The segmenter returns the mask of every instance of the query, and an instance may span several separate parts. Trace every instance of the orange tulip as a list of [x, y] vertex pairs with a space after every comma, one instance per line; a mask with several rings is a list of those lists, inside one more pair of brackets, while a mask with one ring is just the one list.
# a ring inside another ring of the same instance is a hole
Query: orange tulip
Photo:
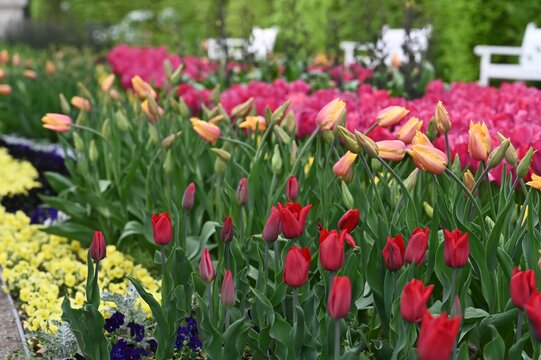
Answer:
[[220, 138], [221, 134], [220, 128], [217, 126], [201, 120], [196, 117], [191, 118], [192, 125], [195, 131], [206, 141], [210, 143], [214, 143]]
[[343, 178], [347, 178], [350, 176], [352, 167], [357, 157], [357, 154], [355, 154], [349, 151], [347, 151], [345, 155], [344, 155], [334, 164], [333, 168], [333, 172], [338, 176]]
[[477, 122], [479, 123], [475, 124], [470, 120], [469, 139], [469, 143], [468, 150], [474, 160], [483, 161], [487, 159], [492, 150], [492, 141], [487, 127], [485, 123]]
[[316, 122], [322, 130], [333, 130], [338, 123], [340, 119], [346, 111], [346, 106], [345, 102], [338, 98], [325, 105], [322, 109], [321, 109], [316, 118]]
[[37, 73], [35, 71], [31, 70], [24, 70], [22, 75], [29, 79], [33, 80], [37, 78]]
[[155, 99], [157, 95], [155, 91], [150, 84], [141, 79], [142, 78], [137, 75], [136, 75], [131, 80], [134, 92], [141, 99], [146, 99], [147, 95]]
[[73, 96], [70, 101], [72, 105], [82, 111], [86, 111], [87, 112], [91, 111], [91, 105], [89, 100], [80, 96]]
[[108, 93], [111, 89], [115, 79], [115, 75], [113, 74], [109, 74], [102, 80], [100, 85], [102, 91]]
[[4, 65], [8, 63], [9, 61], [9, 52], [5, 49], [3, 49], [0, 53], [0, 63], [4, 64]]
[[6, 84], [0, 84], [0, 95], [6, 95], [4, 96], [10, 95], [12, 91], [12, 87], [10, 85]]
[[61, 133], [69, 131], [72, 124], [72, 120], [69, 116], [61, 114], [53, 113], [48, 113], [42, 117], [43, 127], [50, 130]]
[[164, 113], [164, 112], [163, 108], [162, 108], [156, 104], [157, 108], [155, 109], [151, 109], [148, 100], [144, 100], [141, 104], [141, 107], [143, 111], [148, 117], [151, 122], [158, 120]]
[[541, 176], [535, 175], [537, 174], [532, 174], [531, 177], [532, 180], [526, 183], [528, 185], [536, 189], [541, 190]]
[[419, 131], [416, 131], [414, 138], [412, 140], [411, 144], [414, 145], [428, 145], [433, 146], [433, 145], [426, 135], [423, 133]]
[[405, 155], [406, 150], [406, 146], [404, 142], [399, 140], [384, 140], [376, 142], [377, 146], [378, 146], [379, 156], [384, 159], [394, 161], [399, 161], [403, 159]]
[[446, 154], [441, 151], [430, 144], [431, 145], [420, 144], [412, 145], [411, 150], [408, 150], [408, 153], [412, 158], [416, 166], [422, 170], [430, 172], [436, 174], [440, 174], [444, 172], [446, 168], [448, 161]]
[[451, 122], [450, 117], [448, 113], [443, 105], [441, 101], [440, 100], [437, 104], [435, 112], [435, 118], [438, 131], [442, 133], [448, 133], [451, 128]]
[[400, 140], [407, 144], [411, 143], [413, 139], [416, 134], [416, 132], [420, 130], [424, 122], [416, 117], [411, 117], [398, 132], [396, 136], [398, 140]]
[[57, 70], [56, 65], [52, 62], [47, 60], [45, 68], [46, 73], [50, 76], [54, 74]]
[[257, 128], [257, 131], [261, 132], [265, 130], [267, 126], [265, 118], [261, 116], [247, 116], [243, 122], [239, 124], [239, 128], [246, 129], [248, 129], [255, 132]]
[[19, 66], [21, 61], [20, 56], [18, 53], [15, 53], [12, 58], [12, 64], [14, 67], [18, 67]]
[[409, 110], [403, 107], [399, 106], [390, 106], [378, 112], [376, 119], [379, 126], [384, 127], [389, 127], [398, 123], [405, 115], [409, 113]]

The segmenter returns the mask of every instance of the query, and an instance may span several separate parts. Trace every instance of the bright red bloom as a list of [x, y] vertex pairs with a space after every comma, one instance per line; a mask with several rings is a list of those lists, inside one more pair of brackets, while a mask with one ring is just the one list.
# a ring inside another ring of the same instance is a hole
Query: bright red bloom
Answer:
[[222, 284], [221, 291], [221, 301], [225, 307], [231, 307], [235, 304], [236, 300], [236, 292], [232, 274], [230, 270], [226, 270]]
[[425, 259], [428, 246], [429, 228], [421, 229], [418, 226], [413, 232], [407, 246], [405, 253], [405, 261], [409, 263], [415, 263], [417, 266], [423, 263]]
[[403, 237], [399, 233], [395, 238], [387, 237], [386, 247], [385, 245], [382, 252], [386, 266], [389, 270], [394, 271], [399, 270], [403, 266], [404, 262], [405, 249]]
[[152, 223], [154, 240], [157, 245], [167, 245], [172, 239], [172, 224], [169, 216], [167, 212], [159, 214], [152, 214]]
[[459, 268], [464, 266], [468, 262], [469, 252], [469, 246], [468, 233], [462, 233], [459, 229], [451, 231], [444, 229], [444, 255], [445, 263], [450, 267], [455, 268]]
[[285, 206], [280, 203], [278, 205], [280, 212], [281, 221], [282, 233], [286, 238], [291, 239], [301, 236], [305, 230], [306, 220], [307, 215], [312, 206], [311, 203], [303, 208], [299, 203], [288, 202]]
[[248, 201], [248, 189], [247, 178], [243, 176], [239, 182], [236, 192], [236, 200], [239, 205], [245, 205]]
[[426, 305], [434, 287], [434, 285], [430, 285], [425, 287], [423, 282], [414, 278], [414, 279], [405, 285], [402, 291], [400, 307], [401, 314], [403, 319], [411, 323], [417, 323], [421, 322], [427, 309]]
[[93, 240], [90, 247], [90, 254], [92, 259], [96, 262], [97, 262], [105, 258], [106, 254], [106, 243], [102, 232], [100, 231], [95, 231], [94, 233]]
[[280, 212], [277, 208], [273, 206], [262, 233], [262, 238], [267, 242], [272, 242], [276, 241], [281, 230], [281, 223]]
[[320, 242], [319, 255], [320, 261], [324, 269], [328, 271], [338, 271], [343, 266], [344, 260], [344, 242], [347, 241], [350, 245], [355, 246], [353, 240], [347, 231], [343, 231], [339, 234], [337, 230], [328, 231], [320, 224], [318, 224], [320, 231], [319, 244]]
[[202, 254], [200, 259], [199, 270], [199, 274], [201, 278], [204, 282], [209, 283], [215, 278], [215, 270], [213, 264], [211, 260], [210, 255], [208, 248], [205, 248]]
[[195, 184], [192, 181], [187, 187], [183, 195], [182, 202], [182, 208], [186, 210], [189, 210], [193, 207], [194, 203], [194, 199], [196, 188]]
[[286, 194], [288, 198], [290, 201], [294, 201], [297, 199], [298, 195], [298, 189], [299, 187], [297, 178], [294, 176], [292, 176], [288, 178], [288, 179], [286, 187]]
[[342, 231], [346, 230], [348, 233], [352, 233], [358, 225], [360, 216], [359, 215], [359, 210], [357, 209], [350, 209], [342, 216], [338, 222], [338, 228]]
[[510, 292], [512, 301], [515, 306], [520, 309], [524, 310], [524, 306], [527, 304], [531, 297], [537, 290], [535, 272], [532, 270], [519, 271], [515, 266], [510, 283]]
[[525, 306], [525, 310], [533, 331], [537, 340], [541, 342], [541, 292], [537, 291], [531, 296], [531, 298]]
[[308, 248], [295, 247], [291, 247], [286, 256], [283, 273], [283, 280], [287, 285], [295, 288], [304, 285], [308, 278], [311, 256], [310, 252]]
[[233, 225], [231, 217], [226, 217], [224, 220], [223, 226], [221, 230], [220, 235], [221, 240], [225, 243], [228, 243], [232, 241], [234, 233]]
[[334, 319], [340, 319], [346, 317], [349, 312], [351, 304], [352, 290], [350, 279], [346, 276], [335, 276], [332, 284], [331, 291], [328, 302], [327, 307], [327, 311], [330, 316]]
[[448, 318], [446, 312], [443, 312], [439, 317], [433, 318], [429, 311], [426, 311], [423, 318], [417, 345], [417, 350], [420, 360], [444, 360], [449, 359], [460, 328], [461, 317]]

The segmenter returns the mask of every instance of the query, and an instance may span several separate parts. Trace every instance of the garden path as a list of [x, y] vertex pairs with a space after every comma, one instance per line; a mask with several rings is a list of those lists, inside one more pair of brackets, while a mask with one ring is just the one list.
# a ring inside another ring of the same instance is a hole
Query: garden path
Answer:
[[[12, 305], [7, 295], [0, 289], [0, 359], [22, 359], [23, 357], [17, 355], [23, 348], [17, 327], [16, 319], [13, 313]], [[13, 357], [9, 357], [10, 353]]]

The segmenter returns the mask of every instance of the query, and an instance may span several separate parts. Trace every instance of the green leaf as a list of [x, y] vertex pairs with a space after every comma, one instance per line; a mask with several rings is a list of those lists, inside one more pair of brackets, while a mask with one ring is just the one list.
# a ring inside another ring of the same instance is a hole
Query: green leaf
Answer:
[[224, 334], [224, 340], [223, 359], [230, 358], [234, 359], [242, 357], [247, 339], [246, 338], [246, 334], [250, 328], [250, 324], [246, 321], [245, 317], [241, 317], [241, 318], [232, 323], [227, 329]]
[[486, 344], [483, 350], [484, 359], [493, 360], [500, 360], [504, 359], [505, 355], [505, 344], [502, 338], [495, 327], [491, 325], [490, 328], [492, 334], [493, 340], [492, 340]]
[[47, 180], [47, 181], [51, 187], [56, 193], [60, 193], [64, 191], [73, 187], [74, 186], [73, 182], [69, 178], [57, 173], [51, 172], [45, 172], [45, 176]]

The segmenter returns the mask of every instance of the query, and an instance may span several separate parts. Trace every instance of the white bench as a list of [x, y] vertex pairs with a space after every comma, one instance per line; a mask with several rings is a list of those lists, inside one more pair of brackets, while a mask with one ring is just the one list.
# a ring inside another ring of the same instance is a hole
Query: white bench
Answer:
[[[360, 56], [355, 53], [359, 52], [373, 52], [381, 50], [384, 56], [384, 62], [387, 66], [391, 65], [393, 58], [397, 58], [402, 62], [407, 62], [408, 60], [405, 55], [402, 47], [406, 39], [406, 30], [398, 28], [394, 29], [385, 25], [382, 29], [382, 35], [376, 44], [366, 43], [363, 44], [351, 41], [342, 41], [339, 46], [344, 52], [344, 65], [348, 66], [356, 62], [360, 62], [370, 66], [370, 56]], [[426, 51], [428, 47], [428, 40], [431, 34], [432, 29], [430, 25], [423, 28], [410, 30], [410, 45], [415, 57], [416, 62], [422, 60], [422, 53]]]
[[[480, 68], [480, 77], [479, 84], [487, 86], [491, 78], [495, 79], [518, 80], [536, 80], [541, 81], [541, 29], [536, 27], [535, 23], [528, 23], [526, 29], [521, 47], [497, 46], [487, 46], [483, 45], [475, 46], [474, 50], [475, 54], [481, 57]], [[519, 57], [519, 64], [496, 64], [491, 62], [491, 55], [502, 55]]]
[[[256, 60], [264, 60], [273, 51], [278, 31], [277, 27], [266, 28], [254, 27], [249, 40], [237, 38], [228, 38], [224, 39], [227, 50], [227, 57], [237, 60], [241, 60], [246, 54], [253, 54]], [[207, 50], [208, 58], [212, 60], [223, 60], [225, 56], [220, 39], [212, 38], [207, 39]]]

